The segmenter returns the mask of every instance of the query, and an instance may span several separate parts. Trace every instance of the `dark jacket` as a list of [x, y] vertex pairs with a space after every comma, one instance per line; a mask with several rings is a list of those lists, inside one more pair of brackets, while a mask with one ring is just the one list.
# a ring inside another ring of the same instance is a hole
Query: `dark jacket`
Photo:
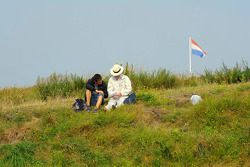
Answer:
[[104, 98], [107, 98], [108, 96], [107, 86], [105, 82], [103, 80], [101, 85], [97, 85], [95, 88], [95, 83], [93, 79], [89, 79], [86, 85], [86, 89], [87, 89], [91, 91], [100, 90], [104, 92]]

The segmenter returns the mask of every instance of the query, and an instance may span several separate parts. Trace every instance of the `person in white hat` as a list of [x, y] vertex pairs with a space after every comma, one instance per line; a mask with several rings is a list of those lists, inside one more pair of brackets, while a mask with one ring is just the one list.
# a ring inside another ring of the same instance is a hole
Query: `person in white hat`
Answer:
[[130, 81], [129, 77], [123, 74], [124, 69], [121, 65], [117, 64], [116, 64], [111, 68], [110, 73], [113, 76], [109, 79], [108, 84], [108, 94], [110, 98], [109, 102], [108, 103], [105, 107], [105, 110], [109, 110], [113, 108], [116, 108], [124, 104], [124, 101], [132, 91], [131, 81]]

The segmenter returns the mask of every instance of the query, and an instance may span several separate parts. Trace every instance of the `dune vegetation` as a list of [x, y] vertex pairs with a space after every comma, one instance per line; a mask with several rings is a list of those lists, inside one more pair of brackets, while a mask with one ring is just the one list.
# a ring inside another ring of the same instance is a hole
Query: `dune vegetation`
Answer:
[[[75, 99], [83, 96], [86, 78], [74, 75], [63, 75], [53, 74], [47, 78], [38, 78], [36, 86], [25, 88], [4, 88], [0, 90], [0, 166], [14, 166], [18, 167], [29, 166], [249, 166], [250, 161], [250, 70], [246, 62], [230, 69], [223, 64], [222, 68], [213, 72], [205, 70], [204, 74], [197, 76], [176, 75], [163, 69], [153, 72], [135, 71], [132, 66], [127, 66], [125, 72], [131, 78], [137, 97], [136, 105], [125, 105], [117, 109], [105, 113], [102, 109], [97, 113], [75, 112], [70, 108]], [[190, 100], [191, 93], [197, 93], [204, 99], [197, 105], [191, 105]]]

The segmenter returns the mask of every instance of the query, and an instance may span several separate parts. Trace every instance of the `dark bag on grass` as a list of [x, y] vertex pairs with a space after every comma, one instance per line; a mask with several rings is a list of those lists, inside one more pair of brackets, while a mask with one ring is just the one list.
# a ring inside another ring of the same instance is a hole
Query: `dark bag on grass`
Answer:
[[72, 106], [72, 109], [77, 112], [83, 111], [85, 108], [86, 104], [84, 100], [82, 99], [76, 99]]
[[136, 102], [136, 97], [135, 93], [131, 93], [124, 101], [124, 104], [135, 104]]

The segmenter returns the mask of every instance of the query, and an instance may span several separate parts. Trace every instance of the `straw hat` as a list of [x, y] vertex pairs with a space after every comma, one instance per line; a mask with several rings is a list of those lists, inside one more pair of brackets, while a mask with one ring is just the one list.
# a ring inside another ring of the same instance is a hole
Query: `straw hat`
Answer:
[[110, 70], [111, 75], [114, 76], [118, 76], [122, 74], [124, 70], [124, 69], [121, 65], [117, 64], [115, 64]]

